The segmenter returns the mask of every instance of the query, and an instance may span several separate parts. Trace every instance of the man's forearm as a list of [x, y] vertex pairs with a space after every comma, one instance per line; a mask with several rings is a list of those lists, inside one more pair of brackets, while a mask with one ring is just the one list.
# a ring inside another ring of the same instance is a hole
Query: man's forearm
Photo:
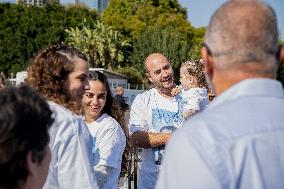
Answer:
[[136, 132], [131, 135], [131, 142], [133, 147], [144, 148], [150, 148], [158, 146], [165, 145], [170, 138], [171, 137], [171, 133], [154, 133], [142, 131], [138, 131], [140, 132]]

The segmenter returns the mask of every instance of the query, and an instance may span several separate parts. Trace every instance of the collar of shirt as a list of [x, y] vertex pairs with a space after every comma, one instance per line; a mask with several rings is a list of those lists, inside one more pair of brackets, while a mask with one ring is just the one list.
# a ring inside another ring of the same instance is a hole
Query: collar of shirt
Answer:
[[240, 82], [234, 85], [225, 91], [213, 100], [207, 108], [211, 109], [233, 99], [243, 96], [271, 96], [280, 98], [284, 98], [284, 93], [282, 85], [279, 81], [271, 79], [261, 78], [256, 78], [252, 79], [247, 79]]

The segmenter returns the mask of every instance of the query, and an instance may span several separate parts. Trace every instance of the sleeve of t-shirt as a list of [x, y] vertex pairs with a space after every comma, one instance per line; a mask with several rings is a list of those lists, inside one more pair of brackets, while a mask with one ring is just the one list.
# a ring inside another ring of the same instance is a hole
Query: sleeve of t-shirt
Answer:
[[144, 100], [143, 99], [141, 94], [137, 95], [132, 104], [131, 107], [129, 122], [129, 133], [131, 134], [135, 132], [142, 131], [148, 131], [149, 129], [148, 123], [146, 118], [147, 116], [147, 111]]
[[135, 132], [142, 131], [148, 131], [149, 129], [149, 128], [146, 117], [147, 117], [147, 110], [141, 94], [137, 95], [132, 104], [130, 113], [129, 126], [129, 133], [131, 134]]
[[[76, 188], [85, 188], [87, 189], [96, 188], [95, 173], [92, 168], [93, 160], [93, 156], [90, 150], [91, 148], [90, 146], [91, 140], [90, 136], [85, 125], [79, 125], [82, 123], [77, 119], [72, 119], [68, 120], [62, 120], [60, 128], [57, 134], [57, 142], [55, 142], [56, 148], [57, 150], [53, 152], [58, 156], [52, 158], [58, 158], [54, 168], [57, 170], [57, 175], [55, 175], [53, 182], [58, 183], [58, 187], [63, 189]], [[52, 188], [50, 182], [45, 188]]]
[[196, 150], [193, 144], [191, 144], [184, 134], [178, 131], [177, 131], [167, 144], [160, 171], [158, 180], [155, 188], [158, 189], [186, 188], [190, 188], [194, 189], [199, 188], [213, 188], [217, 189], [222, 188], [218, 182], [215, 177], [205, 163]]
[[96, 141], [101, 141], [97, 145], [95, 154], [99, 155], [99, 160], [98, 164], [115, 168], [119, 168], [121, 166], [122, 156], [123, 152], [125, 148], [126, 142], [124, 133], [121, 132], [115, 128], [108, 128], [100, 133], [97, 137]]

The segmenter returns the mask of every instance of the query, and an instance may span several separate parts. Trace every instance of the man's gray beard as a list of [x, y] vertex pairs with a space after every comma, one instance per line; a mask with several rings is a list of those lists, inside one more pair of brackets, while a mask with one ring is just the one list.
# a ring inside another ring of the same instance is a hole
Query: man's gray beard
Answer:
[[172, 85], [169, 87], [165, 88], [162, 84], [160, 85], [158, 85], [154, 83], [152, 83], [154, 86], [158, 91], [163, 93], [164, 92], [169, 92], [175, 85], [173, 82]]

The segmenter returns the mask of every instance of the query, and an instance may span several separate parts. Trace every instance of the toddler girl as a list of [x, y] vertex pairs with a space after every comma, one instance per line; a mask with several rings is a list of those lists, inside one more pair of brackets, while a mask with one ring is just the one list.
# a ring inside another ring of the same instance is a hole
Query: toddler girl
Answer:
[[203, 74], [204, 68], [204, 63], [201, 61], [197, 62], [191, 61], [187, 61], [183, 63], [182, 64], [180, 68], [180, 74], [181, 92], [184, 102], [184, 110], [183, 114], [184, 118], [187, 118], [197, 112], [200, 111], [204, 110], [205, 108], [208, 104], [208, 100], [207, 85], [204, 73]]

